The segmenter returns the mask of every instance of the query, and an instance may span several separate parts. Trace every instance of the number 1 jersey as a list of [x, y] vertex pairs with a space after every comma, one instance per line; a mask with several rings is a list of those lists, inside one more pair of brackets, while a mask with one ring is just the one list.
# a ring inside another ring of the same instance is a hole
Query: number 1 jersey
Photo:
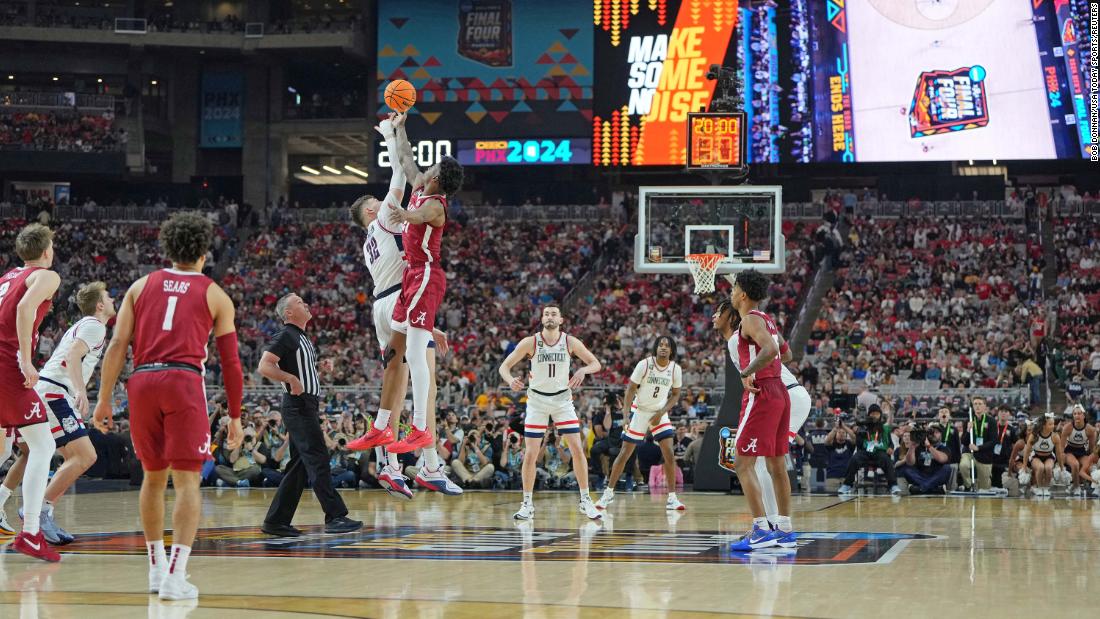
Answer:
[[134, 306], [134, 323], [133, 352], [135, 367], [152, 363], [181, 363], [203, 369], [207, 354], [207, 346], [213, 326], [213, 320], [207, 301], [207, 291], [213, 280], [198, 272], [188, 272], [171, 269], [162, 269], [149, 274], [144, 287]]

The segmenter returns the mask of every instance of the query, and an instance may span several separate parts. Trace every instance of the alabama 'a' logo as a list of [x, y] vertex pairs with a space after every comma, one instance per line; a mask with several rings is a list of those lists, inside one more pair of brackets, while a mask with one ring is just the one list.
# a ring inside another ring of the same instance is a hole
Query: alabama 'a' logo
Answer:
[[39, 418], [41, 415], [41, 406], [40, 402], [34, 402], [31, 408], [29, 413], [24, 416], [25, 420], [31, 420]]

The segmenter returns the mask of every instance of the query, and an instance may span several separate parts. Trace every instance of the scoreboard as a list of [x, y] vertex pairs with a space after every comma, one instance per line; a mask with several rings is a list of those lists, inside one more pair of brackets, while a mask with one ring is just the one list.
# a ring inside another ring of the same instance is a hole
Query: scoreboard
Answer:
[[745, 171], [745, 122], [746, 116], [744, 112], [722, 113], [718, 112], [688, 113], [688, 142], [687, 169], [692, 170], [723, 170], [736, 172]]

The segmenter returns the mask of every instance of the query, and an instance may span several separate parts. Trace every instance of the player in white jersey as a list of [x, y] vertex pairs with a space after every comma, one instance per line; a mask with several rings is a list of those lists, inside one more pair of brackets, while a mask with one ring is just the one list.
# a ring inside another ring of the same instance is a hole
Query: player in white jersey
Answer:
[[[591, 500], [588, 489], [588, 465], [580, 434], [580, 426], [573, 402], [572, 390], [580, 386], [587, 375], [599, 372], [602, 366], [597, 358], [576, 338], [570, 337], [561, 331], [562, 319], [560, 307], [548, 304], [542, 311], [542, 330], [534, 336], [524, 337], [498, 368], [500, 375], [513, 390], [520, 391], [524, 386], [523, 380], [512, 376], [511, 369], [524, 358], [531, 358], [530, 381], [527, 393], [527, 406], [524, 424], [525, 450], [522, 468], [523, 502], [513, 518], [517, 520], [530, 520], [534, 514], [532, 497], [536, 479], [537, 463], [544, 435], [552, 420], [558, 433], [565, 438], [572, 457], [573, 469], [578, 483], [580, 494], [579, 511], [590, 518], [599, 520], [602, 516]], [[571, 359], [574, 355], [585, 364], [570, 377]]]
[[[373, 292], [372, 317], [381, 352], [384, 371], [379, 410], [371, 427], [365, 435], [349, 443], [347, 448], [358, 451], [387, 446], [395, 441], [399, 424], [401, 405], [408, 391], [409, 369], [404, 360], [405, 334], [393, 331], [391, 317], [401, 290], [405, 261], [401, 230], [389, 227], [391, 211], [400, 207], [406, 183], [406, 175], [397, 155], [396, 135], [391, 117], [382, 121], [376, 129], [384, 138], [390, 154], [392, 174], [388, 193], [382, 201], [370, 196], [360, 197], [351, 207], [351, 219], [368, 233], [363, 246], [364, 260], [374, 284]], [[410, 499], [414, 496], [404, 476], [396, 453], [385, 451], [378, 461], [387, 460], [380, 468], [378, 479], [383, 488], [393, 496]], [[435, 370], [435, 348], [446, 354], [447, 341], [444, 333], [434, 328], [435, 341], [429, 343], [429, 365], [433, 374]], [[461, 488], [450, 483], [443, 491], [447, 494], [461, 494]], [[428, 401], [435, 403], [434, 385]]]
[[630, 420], [623, 435], [624, 443], [613, 464], [606, 488], [596, 506], [599, 510], [606, 509], [614, 499], [614, 488], [633, 454], [637, 445], [642, 443], [647, 432], [652, 432], [653, 439], [660, 447], [664, 461], [664, 472], [669, 492], [665, 510], [677, 511], [686, 509], [676, 496], [675, 457], [672, 450], [672, 440], [675, 433], [667, 413], [678, 401], [682, 385], [682, 370], [674, 360], [676, 356], [676, 345], [670, 336], [660, 336], [655, 341], [652, 355], [640, 361], [631, 374], [630, 381], [624, 396], [624, 417]]
[[[781, 379], [788, 392], [791, 407], [790, 412], [789, 436], [792, 441], [806, 421], [811, 407], [811, 399], [809, 393], [798, 381], [786, 364], [790, 362], [792, 355], [788, 343], [780, 336]], [[740, 326], [740, 314], [734, 310], [728, 301], [724, 300], [718, 304], [712, 321], [715, 329], [719, 331], [726, 341], [729, 354], [735, 366], [739, 365], [736, 349], [737, 333]], [[760, 484], [767, 518], [774, 525], [778, 512], [778, 505], [771, 477], [767, 469], [766, 462], [762, 459], [757, 459], [755, 471]]]
[[[86, 388], [105, 349], [106, 325], [116, 312], [114, 303], [103, 282], [85, 284], [76, 294], [76, 301], [84, 317], [71, 326], [60, 340], [40, 373], [35, 389], [47, 406], [47, 419], [59, 453], [64, 456], [64, 463], [56, 472], [46, 489], [40, 520], [41, 531], [51, 545], [64, 545], [75, 541], [73, 537], [58, 526], [53, 519], [54, 505], [83, 473], [95, 463], [97, 456], [83, 421], [89, 406]], [[21, 446], [20, 456], [10, 469], [0, 489], [0, 533], [13, 532], [6, 520], [4, 505], [22, 479], [26, 461], [26, 448]], [[0, 465], [8, 458], [4, 453]]]

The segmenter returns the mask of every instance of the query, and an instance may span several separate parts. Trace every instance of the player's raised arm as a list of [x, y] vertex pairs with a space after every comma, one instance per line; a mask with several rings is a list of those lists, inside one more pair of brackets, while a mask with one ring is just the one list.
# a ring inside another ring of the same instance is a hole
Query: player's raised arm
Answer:
[[134, 303], [140, 295], [148, 278], [145, 276], [136, 281], [129, 289], [125, 295], [117, 315], [112, 337], [103, 358], [97, 403], [93, 416], [93, 424], [102, 432], [106, 432], [113, 425], [112, 414], [112, 397], [114, 389], [126, 361], [127, 351], [132, 338], [134, 327]]
[[441, 227], [445, 222], [445, 211], [442, 202], [437, 199], [428, 199], [421, 203], [420, 208], [413, 210], [403, 209], [398, 207], [394, 208], [389, 223], [397, 223], [401, 222], [415, 225], [418, 224], [428, 224], [434, 227]]
[[396, 129], [393, 124], [394, 114], [390, 114], [389, 118], [382, 121], [374, 128], [384, 139], [390, 160], [392, 173], [387, 196], [383, 203], [388, 203], [399, 207], [403, 199], [407, 175], [400, 159], [396, 134]]
[[524, 388], [524, 383], [522, 379], [514, 377], [511, 372], [511, 368], [525, 357], [531, 357], [534, 353], [534, 345], [535, 339], [532, 335], [522, 339], [511, 353], [505, 358], [498, 370], [500, 375], [508, 386], [515, 391], [520, 391]]
[[16, 327], [19, 350], [19, 357], [18, 362], [25, 379], [24, 386], [31, 389], [38, 381], [38, 374], [33, 365], [33, 354], [32, 345], [34, 337], [34, 324], [37, 311], [40, 305], [54, 295], [60, 284], [60, 277], [56, 272], [49, 270], [43, 270], [32, 273], [27, 279], [27, 290], [17, 305], [16, 316]]
[[569, 382], [569, 388], [574, 389], [579, 387], [587, 375], [595, 374], [601, 371], [602, 367], [601, 363], [595, 356], [579, 339], [573, 338], [569, 338], [568, 352], [582, 361], [585, 365], [577, 370]]
[[222, 373], [227, 399], [228, 413], [231, 419], [229, 426], [227, 445], [230, 449], [236, 449], [243, 440], [243, 430], [240, 421], [243, 397], [243, 373], [240, 361], [237, 337], [235, 326], [235, 310], [232, 300], [217, 284], [211, 284], [207, 290], [207, 301], [213, 320], [213, 332], [222, 366]]
[[395, 130], [396, 144], [396, 151], [391, 151], [391, 159], [395, 152], [407, 178], [411, 183], [414, 189], [423, 186], [424, 181], [414, 159], [412, 147], [405, 130], [405, 123], [407, 119], [407, 113], [398, 113], [393, 116], [392, 123]]

